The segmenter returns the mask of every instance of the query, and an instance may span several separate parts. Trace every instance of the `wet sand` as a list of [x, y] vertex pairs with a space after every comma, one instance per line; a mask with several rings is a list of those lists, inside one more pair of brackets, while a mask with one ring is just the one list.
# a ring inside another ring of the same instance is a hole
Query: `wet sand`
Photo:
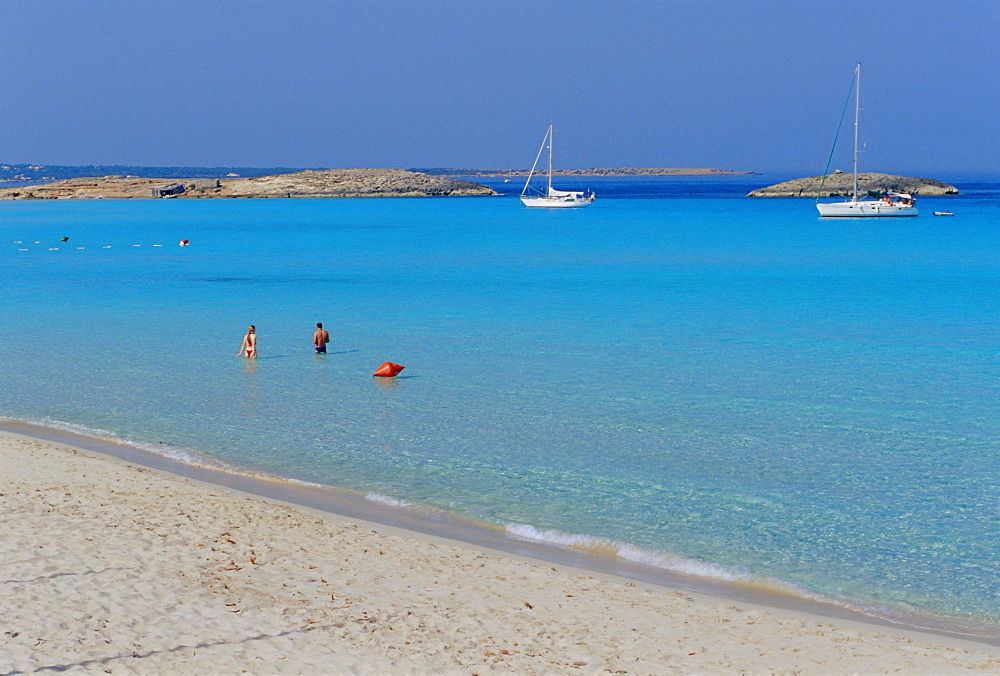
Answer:
[[[603, 673], [1000, 673], [1000, 649], [994, 645], [859, 621], [847, 611], [726, 585], [689, 592], [698, 582], [677, 576], [650, 584], [639, 570], [587, 556], [516, 539], [475, 525], [417, 517], [355, 497], [193, 468], [122, 446], [6, 423], [5, 428], [33, 434], [0, 433], [0, 517], [3, 536], [0, 540], [0, 673], [77, 669], [115, 673]], [[598, 567], [596, 571], [567, 566], [566, 562]]]

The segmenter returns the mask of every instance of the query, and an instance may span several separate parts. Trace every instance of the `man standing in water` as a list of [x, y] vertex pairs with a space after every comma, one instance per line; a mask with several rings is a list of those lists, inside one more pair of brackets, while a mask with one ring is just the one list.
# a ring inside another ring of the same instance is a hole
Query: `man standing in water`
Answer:
[[248, 327], [248, 332], [244, 337], [241, 349], [237, 356], [244, 356], [248, 358], [255, 359], [257, 356], [257, 341], [254, 324]]
[[317, 328], [314, 334], [314, 338], [315, 352], [318, 354], [326, 354], [326, 346], [329, 341], [329, 334], [323, 327], [322, 323], [317, 323]]

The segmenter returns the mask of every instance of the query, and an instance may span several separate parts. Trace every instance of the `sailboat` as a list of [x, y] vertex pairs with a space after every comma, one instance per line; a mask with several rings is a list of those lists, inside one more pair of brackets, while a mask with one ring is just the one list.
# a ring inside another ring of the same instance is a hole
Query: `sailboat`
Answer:
[[[581, 207], [589, 205], [595, 200], [596, 196], [593, 192], [555, 190], [552, 186], [552, 149], [553, 125], [550, 124], [521, 194], [520, 199], [525, 206], [535, 208]], [[529, 192], [530, 183], [540, 158], [547, 145], [548, 149], [548, 175], [547, 188], [544, 193], [537, 190]]]
[[[889, 192], [881, 195], [876, 199], [858, 199], [858, 140], [860, 97], [861, 64], [857, 62], [855, 72], [855, 103], [853, 165], [853, 189], [850, 201], [830, 203], [820, 203], [818, 194], [816, 205], [821, 217], [871, 217], [918, 216], [914, 197], [907, 193]], [[822, 182], [820, 190], [822, 193]]]

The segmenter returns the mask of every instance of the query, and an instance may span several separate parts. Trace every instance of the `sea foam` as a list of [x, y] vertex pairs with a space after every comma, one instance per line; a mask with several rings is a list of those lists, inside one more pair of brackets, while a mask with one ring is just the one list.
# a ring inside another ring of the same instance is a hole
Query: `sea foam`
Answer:
[[402, 507], [408, 507], [413, 505], [413, 503], [404, 500], [400, 500], [384, 495], [372, 492], [368, 492], [365, 496], [367, 500], [391, 506]]
[[505, 527], [506, 532], [516, 537], [576, 549], [614, 556], [622, 560], [681, 573], [733, 582], [757, 582], [758, 580], [749, 572], [727, 567], [672, 553], [653, 551], [609, 539], [580, 534], [567, 533], [556, 530], [540, 530], [528, 524], [510, 524]]

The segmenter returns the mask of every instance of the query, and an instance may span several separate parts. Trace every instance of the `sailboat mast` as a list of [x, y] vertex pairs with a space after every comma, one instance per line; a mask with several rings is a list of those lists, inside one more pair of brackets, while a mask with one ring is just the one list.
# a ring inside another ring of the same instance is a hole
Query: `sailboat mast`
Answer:
[[553, 165], [552, 161], [553, 153], [552, 149], [553, 139], [553, 125], [550, 123], [549, 132], [549, 146], [548, 169], [548, 190], [547, 195], [551, 197], [552, 191], [552, 173]]
[[856, 65], [856, 99], [854, 129], [854, 144], [853, 167], [853, 196], [852, 200], [856, 202], [858, 193], [858, 146], [859, 124], [860, 94], [860, 77], [861, 65], [859, 61]]

